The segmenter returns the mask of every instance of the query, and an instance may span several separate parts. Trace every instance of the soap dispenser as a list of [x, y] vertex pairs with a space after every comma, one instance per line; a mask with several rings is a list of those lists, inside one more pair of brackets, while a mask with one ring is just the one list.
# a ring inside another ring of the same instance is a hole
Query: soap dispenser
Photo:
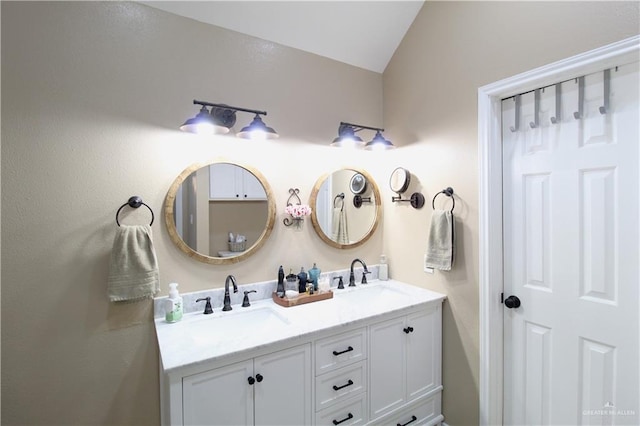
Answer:
[[178, 283], [170, 283], [169, 297], [166, 301], [166, 310], [165, 318], [167, 322], [171, 323], [176, 322], [181, 320], [183, 315], [183, 302], [182, 298], [179, 294], [177, 287], [178, 287]]
[[385, 281], [389, 279], [388, 268], [387, 260], [385, 255], [383, 253], [380, 257], [379, 272], [378, 272], [380, 280]]

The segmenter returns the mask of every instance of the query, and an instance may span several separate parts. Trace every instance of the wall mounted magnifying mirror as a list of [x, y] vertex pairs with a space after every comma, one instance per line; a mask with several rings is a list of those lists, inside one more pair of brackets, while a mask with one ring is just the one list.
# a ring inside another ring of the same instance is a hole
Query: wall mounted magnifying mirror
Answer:
[[[312, 208], [311, 218], [314, 229], [318, 236], [327, 244], [336, 248], [351, 248], [359, 246], [366, 242], [374, 233], [378, 225], [381, 215], [381, 200], [379, 188], [371, 176], [363, 170], [344, 168], [321, 176], [315, 184], [310, 196], [310, 204]], [[349, 192], [355, 193], [354, 189], [360, 191], [353, 196], [353, 203], [349, 199]], [[360, 204], [356, 202], [356, 196], [360, 200]]]
[[184, 170], [175, 180], [169, 190], [165, 199], [165, 220], [170, 237], [177, 247], [189, 256], [199, 261], [211, 264], [233, 264], [245, 259], [255, 253], [265, 242], [271, 233], [275, 222], [275, 199], [268, 183], [260, 172], [249, 167], [228, 162], [213, 162], [208, 164], [195, 164]]
[[392, 190], [398, 194], [397, 196], [392, 196], [392, 202], [409, 202], [413, 208], [419, 209], [423, 207], [425, 202], [424, 196], [418, 192], [414, 192], [409, 199], [402, 199], [402, 194], [407, 191], [411, 181], [411, 174], [408, 170], [401, 167], [398, 167], [392, 172], [389, 183]]
[[359, 173], [355, 173], [350, 180], [349, 187], [352, 193], [357, 195], [365, 192], [367, 188], [367, 182], [365, 177]]

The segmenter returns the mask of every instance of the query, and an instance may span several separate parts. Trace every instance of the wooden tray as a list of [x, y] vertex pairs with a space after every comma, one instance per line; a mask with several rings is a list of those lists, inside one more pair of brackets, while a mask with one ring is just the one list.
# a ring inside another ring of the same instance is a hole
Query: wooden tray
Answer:
[[279, 305], [284, 307], [288, 307], [300, 305], [314, 302], [333, 298], [333, 291], [329, 291], [324, 293], [315, 293], [311, 295], [306, 293], [302, 293], [296, 299], [281, 298], [277, 296], [276, 292], [272, 292], [272, 298], [275, 303]]

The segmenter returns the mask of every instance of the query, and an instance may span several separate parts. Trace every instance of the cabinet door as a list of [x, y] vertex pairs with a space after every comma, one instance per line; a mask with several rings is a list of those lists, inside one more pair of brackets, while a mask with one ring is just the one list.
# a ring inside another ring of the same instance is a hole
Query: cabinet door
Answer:
[[407, 397], [409, 401], [420, 397], [439, 385], [441, 381], [440, 364], [441, 352], [440, 321], [440, 307], [414, 314], [407, 317], [406, 325], [414, 330], [407, 334]]
[[241, 199], [242, 184], [241, 179], [241, 174], [244, 169], [233, 164], [223, 163], [217, 163], [209, 166], [210, 180], [210, 199], [222, 199], [226, 200], [235, 199]]
[[404, 331], [404, 316], [370, 326], [370, 351], [369, 355], [370, 375], [369, 391], [370, 395], [370, 418], [374, 419], [404, 404], [405, 400], [406, 354], [406, 335]]
[[253, 375], [253, 362], [250, 360], [183, 378], [183, 419], [185, 425], [253, 425], [253, 386], [249, 384], [248, 378]]
[[256, 176], [247, 170], [243, 169], [242, 172], [242, 192], [241, 196], [247, 200], [265, 200], [267, 199], [265, 191], [261, 183]]
[[255, 425], [294, 425], [298, 426], [311, 424], [312, 414], [312, 386], [311, 353], [310, 344], [300, 346], [264, 356], [255, 359], [254, 364], [255, 377], [261, 380], [255, 383]]

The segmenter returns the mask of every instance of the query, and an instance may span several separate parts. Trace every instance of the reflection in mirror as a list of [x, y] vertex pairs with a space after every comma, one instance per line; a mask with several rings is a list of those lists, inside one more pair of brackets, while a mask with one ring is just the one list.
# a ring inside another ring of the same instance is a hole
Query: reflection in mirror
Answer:
[[[310, 198], [312, 209], [311, 217], [314, 229], [320, 238], [328, 244], [337, 248], [350, 248], [359, 246], [368, 240], [373, 234], [377, 227], [381, 212], [381, 199], [378, 187], [371, 177], [364, 171], [353, 169], [341, 169], [319, 178], [312, 191]], [[359, 208], [354, 205], [352, 193], [354, 189], [360, 191], [357, 196], [371, 198], [371, 202], [361, 204]]]
[[252, 254], [263, 245], [272, 230], [275, 219], [275, 203], [270, 187], [262, 175], [257, 171], [247, 167], [225, 162], [217, 162], [209, 164], [192, 166], [181, 173], [169, 189], [165, 202], [165, 219], [170, 237], [179, 248], [190, 256], [200, 261], [213, 264], [227, 264], [239, 262]]

